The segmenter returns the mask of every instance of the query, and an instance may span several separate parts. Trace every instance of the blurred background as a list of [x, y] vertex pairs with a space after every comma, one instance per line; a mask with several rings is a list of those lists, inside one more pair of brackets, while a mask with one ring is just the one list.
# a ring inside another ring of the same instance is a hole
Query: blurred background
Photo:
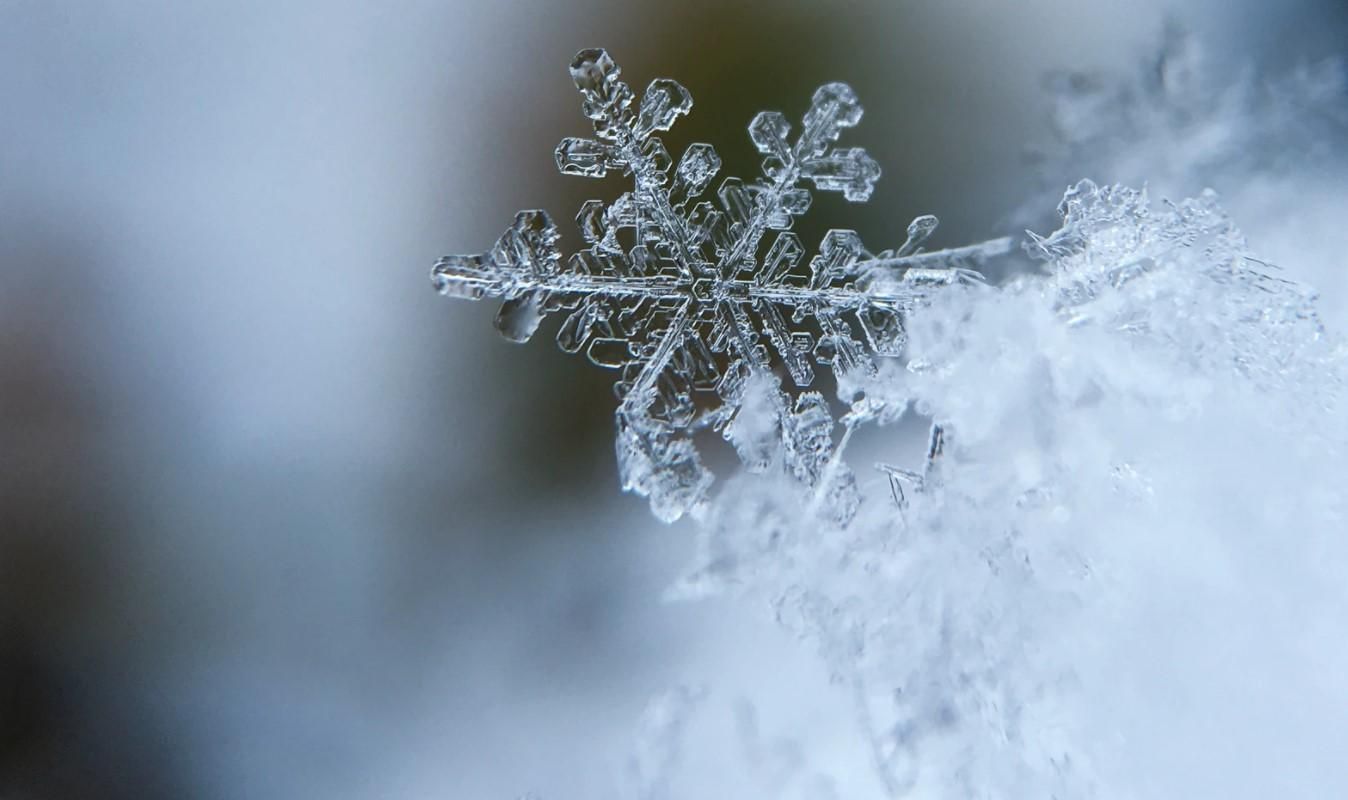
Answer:
[[[1065, 1], [646, 3], [593, 0], [466, 2], [235, 2], [0, 0], [0, 798], [510, 798], [532, 790], [547, 798], [610, 797], [643, 706], [670, 685], [697, 684], [764, 709], [764, 730], [847, 725], [820, 704], [773, 702], [824, 682], [809, 656], [731, 600], [662, 604], [690, 551], [692, 526], [655, 524], [641, 500], [619, 493], [612, 450], [612, 376], [557, 352], [548, 334], [521, 348], [495, 336], [492, 305], [443, 301], [426, 278], [439, 254], [486, 250], [520, 208], [546, 207], [576, 246], [568, 221], [584, 198], [616, 196], [618, 184], [558, 176], [551, 151], [560, 137], [587, 132], [566, 68], [576, 49], [606, 46], [636, 87], [666, 75], [690, 88], [696, 107], [665, 139], [673, 153], [691, 141], [715, 142], [730, 174], [755, 175], [757, 161], [743, 127], [765, 107], [797, 118], [820, 82], [848, 80], [869, 110], [845, 144], [867, 147], [885, 172], [868, 206], [821, 195], [800, 229], [807, 242], [829, 227], [856, 227], [874, 250], [899, 244], [907, 221], [920, 212], [941, 216], [938, 246], [1015, 232], [1046, 176], [1027, 154], [1050, 133], [1045, 76], [1060, 70], [1136, 71], [1157, 53], [1168, 19], [1197, 33], [1219, 69], [1288, 69], [1343, 49], [1348, 10], [1337, 0], [1091, 4]], [[1082, 174], [1047, 175], [1054, 194]]]

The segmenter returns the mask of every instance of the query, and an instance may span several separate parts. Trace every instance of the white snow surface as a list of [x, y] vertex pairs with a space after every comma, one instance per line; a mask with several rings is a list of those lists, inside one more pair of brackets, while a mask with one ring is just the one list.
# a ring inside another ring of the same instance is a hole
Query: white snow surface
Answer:
[[1313, 294], [1254, 257], [1212, 192], [1176, 205], [1151, 201], [1143, 191], [1085, 183], [1068, 191], [1061, 230], [1030, 242], [1044, 269], [998, 289], [975, 287], [944, 293], [910, 319], [909, 363], [849, 389], [935, 419], [946, 430], [943, 452], [901, 509], [879, 479], [863, 480], [865, 495], [855, 520], [843, 529], [808, 511], [808, 502], [787, 480], [741, 476], [722, 493], [703, 531], [701, 559], [684, 589], [733, 588], [770, 599], [781, 621], [819, 648], [835, 681], [852, 689], [860, 746], [871, 747], [883, 795], [936, 798], [1316, 798], [1348, 796], [1348, 636], [1348, 550], [1343, 493], [1348, 420], [1342, 405], [1345, 349], [1316, 315]]

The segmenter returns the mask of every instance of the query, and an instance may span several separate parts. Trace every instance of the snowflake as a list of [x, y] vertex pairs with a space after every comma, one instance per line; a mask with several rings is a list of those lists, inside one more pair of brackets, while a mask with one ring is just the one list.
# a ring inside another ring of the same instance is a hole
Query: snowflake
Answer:
[[[604, 49], [580, 51], [570, 69], [596, 138], [565, 138], [555, 150], [563, 174], [598, 178], [616, 169], [633, 179], [633, 188], [609, 204], [594, 199], [583, 204], [576, 219], [586, 246], [563, 263], [558, 230], [546, 211], [522, 211], [492, 249], [484, 254], [443, 257], [431, 274], [440, 293], [475, 300], [487, 296], [505, 298], [495, 325], [510, 341], [528, 341], [548, 313], [565, 311], [556, 341], [565, 352], [584, 352], [593, 364], [618, 371], [617, 452], [624, 488], [649, 497], [655, 514], [669, 522], [700, 505], [712, 480], [691, 439], [698, 430], [712, 429], [731, 441], [749, 469], [762, 470], [777, 462], [847, 515], [850, 473], [831, 456], [833, 418], [821, 393], [808, 391], [791, 403], [774, 371], [778, 366], [802, 389], [814, 383], [816, 363], [840, 377], [875, 370], [874, 358], [898, 356], [905, 342], [903, 316], [941, 286], [981, 280], [974, 268], [1011, 247], [1006, 238], [933, 253], [920, 249], [938, 223], [931, 215], [914, 220], [902, 247], [872, 254], [852, 230], [830, 230], [806, 266], [804, 245], [788, 228], [811, 205], [803, 180], [855, 202], [868, 200], [881, 169], [863, 149], [833, 147], [843, 129], [857, 125], [863, 110], [847, 84], [829, 83], [817, 89], [794, 142], [786, 118], [779, 112], [760, 112], [749, 125], [750, 138], [765, 157], [762, 177], [751, 183], [730, 176], [721, 182], [714, 201], [701, 199], [720, 169], [721, 160], [710, 144], [690, 144], [676, 165], [656, 132], [667, 131], [693, 104], [687, 89], [669, 78], [652, 80], [639, 102]], [[849, 426], [876, 413], [861, 397], [843, 421]]]

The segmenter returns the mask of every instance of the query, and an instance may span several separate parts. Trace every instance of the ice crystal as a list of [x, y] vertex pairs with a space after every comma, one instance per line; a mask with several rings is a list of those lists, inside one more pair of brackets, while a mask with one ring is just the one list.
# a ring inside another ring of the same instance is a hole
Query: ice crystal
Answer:
[[1348, 231], [1341, 223], [1345, 211], [1343, 187], [1348, 180], [1348, 65], [1341, 57], [1298, 63], [1290, 69], [1264, 71], [1245, 53], [1237, 69], [1206, 54], [1203, 40], [1172, 26], [1142, 69], [1123, 73], [1063, 73], [1051, 79], [1046, 115], [1053, 135], [1036, 149], [1041, 184], [1037, 192], [1027, 192], [1016, 218], [1026, 227], [1040, 227], [1064, 188], [1085, 177], [1108, 184], [1147, 185], [1154, 196], [1187, 197], [1211, 188], [1221, 192], [1224, 207], [1236, 217], [1265, 256], [1284, 265], [1289, 277], [1315, 286], [1324, 293], [1320, 308], [1327, 319], [1348, 318], [1348, 282], [1341, 267], [1341, 255], [1348, 247]]
[[[700, 594], [722, 586], [766, 594], [780, 621], [818, 645], [836, 680], [853, 688], [859, 724], [890, 797], [1271, 797], [1288, 769], [1309, 777], [1287, 796], [1325, 797], [1348, 776], [1317, 743], [1344, 735], [1343, 714], [1315, 709], [1328, 696], [1341, 703], [1343, 682], [1325, 683], [1320, 675], [1341, 674], [1348, 655], [1333, 642], [1300, 634], [1339, 627], [1344, 605], [1344, 473], [1348, 420], [1341, 411], [1348, 352], [1322, 327], [1311, 292], [1256, 259], [1212, 192], [1178, 203], [1154, 204], [1142, 190], [1082, 182], [1067, 191], [1058, 230], [1026, 242], [1046, 268], [996, 290], [972, 286], [942, 294], [910, 317], [910, 367], [862, 381], [870, 400], [925, 409], [938, 418], [924, 470], [884, 466], [868, 491], [893, 492], [896, 503], [869, 503], [848, 528], [821, 536], [799, 496], [776, 479], [742, 476], [714, 502], [686, 589]], [[1268, 655], [1290, 649], [1300, 654], [1284, 662]]]
[[550, 312], [564, 312], [556, 341], [566, 353], [583, 352], [593, 364], [618, 371], [617, 452], [623, 487], [649, 497], [656, 516], [671, 521], [702, 504], [711, 479], [690, 437], [703, 428], [721, 432], [751, 470], [779, 465], [817, 491], [835, 517], [850, 514], [850, 473], [830, 456], [835, 422], [821, 393], [806, 392], [791, 402], [774, 370], [779, 367], [800, 390], [814, 384], [816, 364], [842, 378], [874, 371], [874, 358], [898, 356], [905, 343], [904, 316], [942, 286], [979, 280], [975, 267], [1010, 247], [1007, 239], [924, 253], [922, 246], [938, 224], [932, 215], [914, 219], [900, 248], [872, 253], [854, 230], [829, 230], [811, 260], [791, 223], [810, 208], [811, 191], [833, 191], [856, 203], [868, 199], [881, 170], [863, 149], [834, 147], [841, 133], [861, 120], [862, 108], [848, 85], [834, 82], [817, 89], [795, 137], [781, 112], [761, 112], [749, 123], [749, 136], [764, 158], [762, 176], [750, 183], [732, 176], [722, 180], [713, 199], [703, 199], [722, 163], [710, 144], [691, 144], [676, 163], [658, 136], [693, 106], [689, 91], [670, 79], [654, 79], [639, 100], [605, 50], [580, 51], [570, 69], [595, 138], [565, 138], [555, 150], [563, 174], [597, 178], [615, 170], [632, 179], [633, 188], [612, 202], [586, 201], [576, 219], [586, 247], [563, 261], [557, 228], [544, 210], [522, 211], [492, 249], [480, 255], [442, 257], [431, 275], [441, 294], [470, 299], [504, 298], [495, 326], [511, 341], [526, 342]]
[[[1208, 189], [1196, 198], [1154, 209], [1146, 191], [1083, 181], [1068, 190], [1059, 209], [1064, 224], [1047, 238], [1031, 234], [1025, 249], [1050, 265], [1056, 306], [1070, 325], [1101, 324], [1173, 349], [1201, 373], [1230, 369], [1257, 386], [1290, 390], [1300, 403], [1324, 393], [1325, 359], [1335, 357], [1327, 352], [1314, 291], [1277, 275], [1278, 267], [1251, 256], [1245, 238], [1221, 207], [1216, 193]], [[1108, 301], [1110, 297], [1135, 300], [1127, 305]], [[1127, 294], [1118, 292], [1126, 284], [1135, 284]]]

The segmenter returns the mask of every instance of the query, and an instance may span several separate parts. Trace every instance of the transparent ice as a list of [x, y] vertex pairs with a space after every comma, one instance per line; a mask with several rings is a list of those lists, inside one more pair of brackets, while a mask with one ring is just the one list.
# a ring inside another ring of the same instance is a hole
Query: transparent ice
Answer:
[[849, 86], [834, 82], [818, 88], [795, 136], [781, 112], [760, 112], [749, 124], [750, 138], [764, 158], [761, 177], [751, 182], [730, 176], [722, 179], [713, 199], [703, 199], [720, 169], [721, 160], [710, 144], [691, 144], [676, 163], [656, 134], [667, 130], [693, 106], [688, 90], [670, 79], [654, 79], [639, 100], [606, 51], [580, 51], [569, 69], [596, 136], [564, 139], [555, 150], [558, 167], [565, 174], [600, 178], [612, 170], [632, 178], [633, 188], [610, 203], [588, 200], [575, 218], [587, 247], [563, 260], [558, 229], [544, 210], [522, 211], [492, 249], [480, 255], [442, 257], [431, 275], [441, 294], [468, 299], [504, 298], [495, 325], [508, 340], [526, 342], [549, 313], [563, 312], [556, 342], [567, 353], [583, 352], [593, 364], [618, 371], [617, 454], [623, 487], [649, 497], [655, 515], [669, 522], [703, 505], [712, 479], [690, 438], [698, 430], [713, 429], [732, 442], [745, 466], [762, 471], [776, 463], [817, 491], [820, 509], [844, 519], [854, 504], [851, 472], [831, 456], [834, 419], [822, 395], [811, 391], [790, 400], [774, 368], [783, 370], [798, 390], [814, 384], [816, 364], [839, 377], [875, 372], [875, 358], [899, 356], [905, 341], [904, 316], [942, 287], [980, 280], [976, 267], [1011, 248], [1004, 238], [957, 249], [924, 251], [922, 246], [938, 225], [931, 215], [914, 220], [901, 247], [872, 253], [854, 230], [830, 230], [808, 262], [804, 245], [790, 227], [810, 207], [811, 190], [840, 192], [849, 202], [868, 200], [881, 169], [861, 148], [834, 147], [842, 131], [859, 123], [863, 110]]

